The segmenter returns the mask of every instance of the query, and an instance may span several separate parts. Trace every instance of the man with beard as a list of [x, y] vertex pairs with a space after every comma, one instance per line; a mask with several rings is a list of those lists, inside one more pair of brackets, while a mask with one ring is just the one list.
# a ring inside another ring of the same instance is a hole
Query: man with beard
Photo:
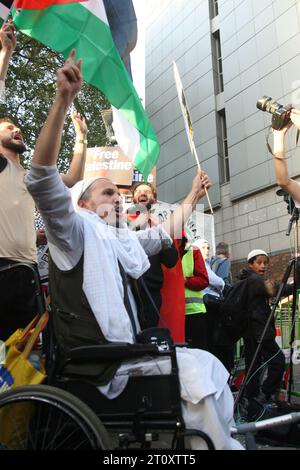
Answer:
[[[162, 302], [161, 290], [163, 283], [164, 276], [163, 272], [162, 265], [167, 268], [171, 268], [175, 266], [178, 260], [178, 253], [174, 245], [162, 250], [155, 255], [149, 257], [150, 267], [144, 274], [140, 280], [141, 288], [140, 292], [145, 320], [147, 327], [154, 327], [158, 325], [160, 315], [160, 310]], [[131, 188], [134, 206], [128, 209], [128, 217], [131, 221], [131, 228], [138, 230], [156, 225], [151, 216], [151, 206], [157, 202], [157, 194], [154, 186], [150, 183], [139, 182], [134, 184]]]
[[[20, 129], [8, 119], [2, 119], [0, 123], [0, 196], [1, 200], [0, 213], [0, 268], [8, 268], [19, 262], [26, 263], [34, 267], [36, 262], [36, 234], [34, 226], [34, 202], [27, 190], [24, 181], [25, 171], [20, 162], [20, 156], [26, 149]], [[5, 340], [18, 328], [24, 327], [33, 317], [35, 313], [35, 306], [34, 295], [35, 287], [33, 279], [33, 274], [29, 269], [19, 268], [17, 269], [10, 269], [0, 272], [0, 339]]]
[[[20, 162], [20, 157], [26, 150], [21, 130], [14, 124], [10, 118], [2, 118], [0, 122], [0, 197], [1, 201], [0, 216], [0, 340], [6, 340], [16, 329], [25, 327], [32, 319], [37, 312], [34, 275], [30, 269], [23, 267], [11, 269], [16, 263], [25, 263], [37, 269], [37, 244], [46, 244], [46, 238], [43, 230], [35, 230], [34, 223], [34, 216], [35, 204], [24, 183], [25, 171]], [[87, 143], [86, 138], [87, 128], [85, 122], [78, 113], [74, 113], [73, 121], [76, 132], [76, 140], [73, 158], [69, 173], [61, 176], [65, 184], [71, 187], [82, 177]], [[0, 81], [3, 91], [9, 60], [16, 46], [15, 29], [11, 22], [6, 22], [0, 30], [0, 39], [2, 46], [0, 53]]]

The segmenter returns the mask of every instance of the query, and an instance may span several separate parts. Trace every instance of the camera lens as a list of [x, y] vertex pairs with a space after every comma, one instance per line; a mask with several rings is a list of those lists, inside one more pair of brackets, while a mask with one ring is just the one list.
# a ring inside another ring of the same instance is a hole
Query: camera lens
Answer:
[[279, 110], [283, 108], [283, 106], [275, 101], [276, 100], [271, 100], [266, 103], [266, 111], [272, 114], [274, 114], [279, 111]]
[[256, 105], [259, 110], [267, 112], [272, 114], [272, 128], [277, 130], [281, 130], [288, 124], [290, 120], [290, 116], [291, 106], [287, 106], [285, 107], [271, 98], [272, 97], [264, 96], [258, 100]]
[[267, 96], [263, 96], [262, 98], [258, 100], [256, 105], [258, 109], [262, 111], [266, 111], [269, 112], [269, 110], [267, 108], [270, 101], [272, 101], [272, 98]]

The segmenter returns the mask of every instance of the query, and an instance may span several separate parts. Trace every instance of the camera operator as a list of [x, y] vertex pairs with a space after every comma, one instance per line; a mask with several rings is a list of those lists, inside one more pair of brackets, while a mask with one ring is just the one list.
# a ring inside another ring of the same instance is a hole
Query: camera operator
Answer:
[[297, 207], [300, 207], [300, 184], [289, 177], [288, 172], [286, 160], [285, 143], [285, 137], [288, 130], [293, 124], [300, 130], [300, 110], [293, 109], [290, 114], [290, 121], [281, 130], [277, 130], [273, 129], [274, 143], [274, 167], [277, 184], [293, 198], [295, 202]]

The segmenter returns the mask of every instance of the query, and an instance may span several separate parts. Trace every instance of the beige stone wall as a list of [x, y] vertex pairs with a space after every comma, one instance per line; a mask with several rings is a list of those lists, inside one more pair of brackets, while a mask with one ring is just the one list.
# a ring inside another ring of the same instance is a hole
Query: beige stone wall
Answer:
[[277, 264], [279, 267], [281, 258], [285, 260], [289, 258], [294, 252], [294, 228], [290, 237], [286, 236], [286, 233], [290, 217], [287, 211], [287, 207], [282, 197], [276, 195], [277, 186], [252, 196], [236, 202], [232, 202], [230, 196], [230, 184], [226, 184], [221, 187], [221, 194], [222, 208], [214, 210], [216, 243], [223, 241], [227, 242], [230, 246], [232, 263], [238, 266], [242, 265], [247, 256], [248, 252], [253, 249], [260, 248], [266, 251], [272, 257], [276, 255], [276, 272], [278, 271]]

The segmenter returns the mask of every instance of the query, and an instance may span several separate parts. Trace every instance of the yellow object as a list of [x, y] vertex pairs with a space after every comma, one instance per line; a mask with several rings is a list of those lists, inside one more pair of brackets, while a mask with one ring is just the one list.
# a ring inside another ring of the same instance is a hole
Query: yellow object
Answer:
[[[23, 330], [18, 330], [12, 334], [6, 342], [8, 349], [4, 365], [0, 369], [0, 392], [20, 386], [39, 384], [45, 379], [46, 375], [41, 363], [41, 370], [36, 370], [30, 362], [28, 358], [33, 349], [39, 335], [46, 325], [48, 320], [48, 314], [46, 311], [43, 315], [35, 317], [33, 321]], [[7, 406], [0, 408], [0, 444], [8, 449], [20, 448], [20, 440], [24, 439], [24, 447], [26, 438], [27, 430], [34, 412], [34, 406], [26, 403], [19, 403]]]
[[[197, 314], [201, 313], [202, 314], [206, 314], [206, 308], [204, 304], [203, 297], [203, 291], [194, 291], [186, 287], [185, 288], [185, 315]], [[182, 260], [182, 265], [184, 277], [185, 279], [194, 275], [194, 267], [193, 248], [191, 247], [183, 257]]]

